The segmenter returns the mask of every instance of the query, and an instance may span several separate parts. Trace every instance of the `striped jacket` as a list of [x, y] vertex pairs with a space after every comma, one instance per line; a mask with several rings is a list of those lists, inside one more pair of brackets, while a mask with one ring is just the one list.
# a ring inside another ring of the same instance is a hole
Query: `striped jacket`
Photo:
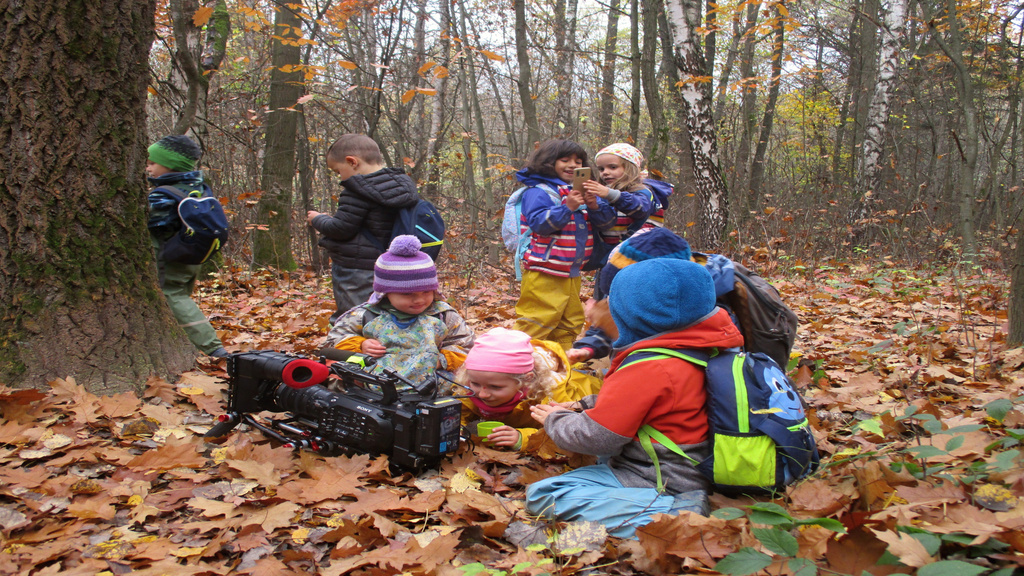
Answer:
[[[519, 180], [529, 187], [523, 193], [521, 222], [533, 231], [530, 246], [523, 258], [524, 268], [556, 276], [573, 278], [579, 276], [583, 265], [588, 261], [593, 249], [594, 236], [593, 229], [606, 230], [615, 224], [616, 211], [602, 199], [597, 199], [598, 211], [590, 212], [585, 205], [571, 212], [565, 204], [565, 199], [571, 189], [568, 184], [557, 178], [536, 174], [523, 169], [516, 174]], [[537, 186], [544, 182], [558, 191], [561, 202], [556, 204], [546, 191]]]

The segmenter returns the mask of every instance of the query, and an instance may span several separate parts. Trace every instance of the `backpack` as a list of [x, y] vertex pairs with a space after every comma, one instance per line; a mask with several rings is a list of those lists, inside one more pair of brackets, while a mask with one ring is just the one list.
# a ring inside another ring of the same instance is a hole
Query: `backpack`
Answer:
[[156, 189], [177, 199], [177, 210], [181, 225], [180, 229], [164, 243], [159, 257], [165, 261], [190, 265], [201, 264], [223, 248], [229, 236], [229, 223], [220, 201], [213, 196], [209, 186], [203, 184], [201, 189], [194, 189], [187, 193], [174, 186], [161, 186]]
[[[502, 238], [507, 250], [513, 253], [515, 273], [517, 282], [522, 279], [522, 268], [521, 264], [523, 256], [530, 245], [532, 234], [532, 230], [521, 221], [522, 211], [521, 207], [523, 194], [529, 186], [523, 186], [514, 191], [506, 201], [501, 230]], [[546, 192], [556, 205], [561, 203], [561, 198], [557, 190], [545, 183], [540, 183], [536, 187]]]
[[[399, 210], [392, 228], [388, 242], [388, 247], [394, 238], [400, 235], [413, 235], [421, 241], [421, 251], [429, 255], [435, 262], [442, 248], [445, 231], [445, 222], [436, 207], [430, 202], [421, 198], [416, 204]], [[389, 249], [364, 227], [361, 231], [368, 240], [383, 253]]]
[[744, 266], [721, 255], [693, 253], [695, 261], [704, 264], [714, 278], [718, 305], [728, 310], [742, 333], [745, 343], [744, 348], [749, 352], [760, 352], [770, 356], [783, 370], [787, 367], [796, 336], [799, 321], [797, 316], [782, 300], [778, 291], [760, 275]]
[[801, 396], [776, 362], [764, 353], [743, 353], [734, 348], [720, 350], [715, 354], [694, 350], [675, 350], [663, 348], [649, 348], [633, 351], [619, 368], [638, 361], [675, 357], [705, 368], [709, 433], [712, 450], [709, 457], [700, 463], [688, 456], [673, 442], [648, 424], [638, 432], [641, 443], [656, 465], [659, 491], [663, 491], [659, 465], [651, 443], [652, 438], [693, 463], [697, 469], [711, 481], [716, 491], [729, 495], [774, 493], [815, 471], [821, 462], [807, 418]]

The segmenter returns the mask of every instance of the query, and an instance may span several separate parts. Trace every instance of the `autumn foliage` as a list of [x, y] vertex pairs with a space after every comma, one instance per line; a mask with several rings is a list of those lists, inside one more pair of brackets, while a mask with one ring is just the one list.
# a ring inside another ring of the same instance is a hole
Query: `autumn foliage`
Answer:
[[[899, 270], [888, 262], [796, 268], [773, 281], [803, 320], [791, 374], [805, 393], [824, 468], [774, 500], [713, 498], [714, 516], [660, 516], [633, 540], [610, 538], [597, 525], [540, 523], [522, 511], [524, 485], [579, 463], [540, 440], [529, 455], [467, 445], [439, 471], [400, 476], [390, 475], [386, 460], [363, 455], [329, 458], [276, 446], [245, 426], [216, 443], [202, 437], [224, 406], [223, 364], [206, 360], [175, 383], [151, 378], [142, 395], [93, 396], [69, 378], [52, 382], [48, 391], [3, 389], [0, 458], [0, 572], [7, 574], [353, 574], [574, 573], [588, 567], [601, 574], [677, 574], [688, 570], [748, 573], [759, 566], [773, 574], [826, 570], [843, 574], [972, 574], [988, 568], [1024, 566], [1024, 468], [1021, 457], [1024, 350], [1004, 348], [1006, 279], [985, 269]], [[333, 304], [326, 280], [304, 273], [276, 277], [228, 270], [202, 286], [200, 301], [231, 350], [311, 351], [323, 336]], [[443, 274], [444, 292], [477, 330], [510, 323], [513, 295], [493, 288], [507, 284], [500, 278], [474, 287]]]

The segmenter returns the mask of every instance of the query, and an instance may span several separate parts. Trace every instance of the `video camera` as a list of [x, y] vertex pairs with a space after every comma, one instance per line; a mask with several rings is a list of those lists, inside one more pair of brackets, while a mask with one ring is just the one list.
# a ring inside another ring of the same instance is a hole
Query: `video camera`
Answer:
[[[228, 411], [205, 437], [221, 437], [243, 422], [256, 428], [269, 437], [295, 449], [306, 449], [327, 455], [350, 454], [387, 454], [391, 464], [402, 469], [421, 470], [435, 465], [458, 449], [461, 429], [461, 400], [450, 396], [437, 397], [433, 382], [417, 385], [389, 370], [378, 376], [366, 370], [374, 358], [354, 354], [330, 365], [304, 357], [273, 351], [253, 351], [229, 355], [227, 362], [229, 392]], [[292, 413], [289, 419], [268, 419], [267, 425], [252, 415], [262, 411]], [[335, 392], [325, 386], [329, 379], [340, 386], [342, 392]]]

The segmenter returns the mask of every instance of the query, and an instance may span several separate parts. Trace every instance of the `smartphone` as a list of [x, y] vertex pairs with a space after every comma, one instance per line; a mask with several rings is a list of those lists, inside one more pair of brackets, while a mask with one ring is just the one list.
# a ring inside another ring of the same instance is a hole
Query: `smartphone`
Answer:
[[586, 181], [591, 179], [591, 167], [581, 167], [574, 170], [573, 189], [582, 192], [584, 191], [583, 184]]

